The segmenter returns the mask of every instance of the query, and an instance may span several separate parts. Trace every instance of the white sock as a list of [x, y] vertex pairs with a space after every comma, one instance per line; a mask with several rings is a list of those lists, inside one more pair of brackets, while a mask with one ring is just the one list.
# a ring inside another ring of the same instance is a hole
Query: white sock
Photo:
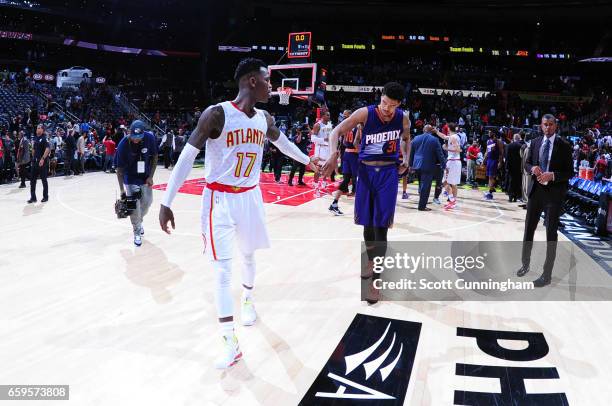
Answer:
[[252, 298], [252, 288], [250, 289], [248, 289], [243, 286], [242, 299], [244, 301], [245, 301]]
[[[253, 289], [256, 269], [255, 259], [254, 256], [254, 252], [246, 253], [242, 252], [242, 275], [243, 293], [242, 295], [243, 299], [251, 298]], [[244, 288], [244, 286], [248, 286], [252, 288], [250, 289]]]
[[226, 337], [230, 337], [230, 338], [234, 336], [234, 321], [229, 321], [225, 322], [220, 322], [221, 332], [222, 336]]
[[218, 318], [233, 317], [233, 303], [231, 293], [231, 259], [226, 259], [222, 260], [211, 261], [211, 263], [215, 272], [215, 280], [216, 284], [215, 289], [215, 299]]

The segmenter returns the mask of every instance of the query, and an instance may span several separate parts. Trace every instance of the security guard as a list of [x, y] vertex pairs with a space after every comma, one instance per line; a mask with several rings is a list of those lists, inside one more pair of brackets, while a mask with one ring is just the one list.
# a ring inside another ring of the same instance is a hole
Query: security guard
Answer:
[[36, 192], [36, 185], [38, 177], [40, 177], [43, 185], [43, 198], [41, 202], [48, 202], [48, 184], [47, 179], [49, 164], [50, 147], [45, 132], [44, 125], [40, 124], [36, 128], [36, 135], [33, 140], [33, 154], [31, 166], [30, 188], [31, 196], [27, 203], [34, 203], [37, 201]]
[[139, 120], [135, 120], [130, 126], [128, 135], [119, 142], [115, 156], [115, 163], [119, 185], [122, 195], [131, 196], [141, 195], [136, 207], [130, 216], [134, 234], [134, 244], [138, 246], [142, 245], [142, 236], [144, 232], [142, 222], [152, 202], [152, 195], [153, 177], [157, 166], [158, 156], [158, 150], [156, 140], [152, 133], [145, 131], [145, 124]]

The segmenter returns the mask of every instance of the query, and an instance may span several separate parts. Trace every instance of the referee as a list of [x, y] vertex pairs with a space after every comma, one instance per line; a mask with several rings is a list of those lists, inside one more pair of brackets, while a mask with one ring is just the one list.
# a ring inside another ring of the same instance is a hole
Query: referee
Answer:
[[31, 163], [31, 167], [30, 188], [31, 196], [27, 203], [33, 203], [37, 202], [36, 191], [36, 184], [39, 176], [43, 185], [43, 197], [41, 202], [48, 202], [48, 186], [47, 177], [48, 173], [50, 148], [46, 136], [43, 125], [39, 124], [36, 128], [36, 136], [33, 141], [33, 155]]

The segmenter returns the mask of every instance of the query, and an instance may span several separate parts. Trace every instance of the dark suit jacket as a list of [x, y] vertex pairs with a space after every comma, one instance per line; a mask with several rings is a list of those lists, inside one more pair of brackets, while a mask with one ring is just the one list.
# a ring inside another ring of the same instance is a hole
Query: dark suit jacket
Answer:
[[521, 173], [521, 157], [520, 153], [523, 144], [519, 142], [511, 142], [506, 148], [506, 166], [509, 172], [516, 172]]
[[414, 138], [411, 143], [409, 166], [413, 169], [425, 172], [429, 171], [432, 172], [436, 169], [436, 164], [440, 164], [443, 168], [446, 162], [441, 145], [437, 137], [429, 133], [424, 133]]
[[[530, 197], [536, 187], [542, 187], [548, 192], [554, 195], [556, 200], [558, 200], [560, 205], [566, 194], [569, 180], [574, 175], [572, 153], [572, 149], [570, 145], [557, 134], [554, 142], [552, 154], [549, 164], [549, 171], [554, 173], [554, 180], [549, 182], [548, 185], [542, 185], [538, 183], [536, 175], [532, 175], [532, 184], [529, 190]], [[539, 136], [531, 141], [528, 155], [525, 164], [525, 171], [531, 174], [532, 166], [540, 166], [539, 153], [545, 136]]]

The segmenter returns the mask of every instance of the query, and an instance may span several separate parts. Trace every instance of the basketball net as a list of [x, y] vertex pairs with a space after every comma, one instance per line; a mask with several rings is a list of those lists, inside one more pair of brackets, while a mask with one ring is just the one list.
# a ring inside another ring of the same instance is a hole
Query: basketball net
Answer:
[[279, 104], [282, 105], [289, 105], [289, 102], [292, 91], [292, 89], [288, 87], [279, 87], [277, 89], [279, 97]]

